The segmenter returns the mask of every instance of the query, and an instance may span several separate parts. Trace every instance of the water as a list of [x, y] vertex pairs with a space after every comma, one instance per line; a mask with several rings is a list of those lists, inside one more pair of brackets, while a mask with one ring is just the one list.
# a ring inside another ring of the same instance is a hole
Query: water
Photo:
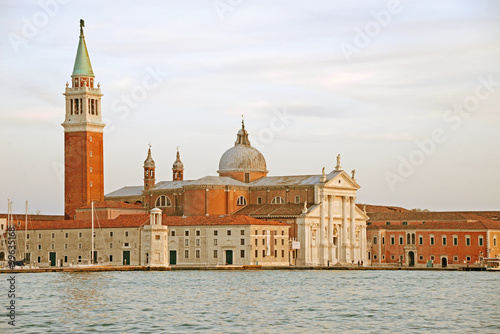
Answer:
[[43, 273], [37, 274], [16, 274], [16, 327], [8, 326], [5, 308], [8, 304], [6, 274], [0, 275], [0, 302], [1, 308], [0, 333], [92, 333], [96, 332], [115, 333], [172, 333], [187, 332], [210, 333], [306, 333], [359, 332], [382, 333], [400, 332], [411, 333], [433, 332], [450, 333], [500, 333], [500, 273], [481, 272], [401, 271], [174, 271], [166, 272]]

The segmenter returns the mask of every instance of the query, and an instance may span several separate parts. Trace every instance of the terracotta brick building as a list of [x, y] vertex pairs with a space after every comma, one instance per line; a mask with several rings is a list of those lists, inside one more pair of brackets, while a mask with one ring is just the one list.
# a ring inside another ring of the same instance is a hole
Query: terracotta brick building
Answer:
[[430, 266], [451, 267], [462, 266], [470, 264], [479, 264], [483, 258], [500, 257], [500, 250], [498, 242], [500, 238], [500, 212], [431, 212], [395, 211], [393, 212], [377, 212], [367, 213], [370, 217], [367, 229], [368, 246], [370, 250], [369, 258], [372, 265], [399, 265], [421, 267]]

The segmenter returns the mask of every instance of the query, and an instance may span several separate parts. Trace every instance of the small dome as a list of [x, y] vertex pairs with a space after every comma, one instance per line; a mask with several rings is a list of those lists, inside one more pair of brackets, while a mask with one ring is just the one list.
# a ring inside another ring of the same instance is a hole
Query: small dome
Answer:
[[180, 155], [179, 150], [177, 150], [176, 159], [176, 160], [173, 165], [173, 170], [183, 170], [184, 168], [184, 166], [180, 159]]
[[155, 167], [155, 163], [153, 159], [152, 160], [151, 151], [149, 147], [148, 151], [148, 155], [147, 158], [144, 162], [144, 167], [149, 167], [153, 168]]
[[244, 127], [244, 123], [242, 121], [242, 126], [237, 135], [237, 139], [235, 143], [235, 146], [226, 151], [222, 156], [220, 160], [218, 173], [229, 172], [261, 172], [268, 173], [264, 156], [256, 149], [251, 146], [248, 138], [248, 134]]

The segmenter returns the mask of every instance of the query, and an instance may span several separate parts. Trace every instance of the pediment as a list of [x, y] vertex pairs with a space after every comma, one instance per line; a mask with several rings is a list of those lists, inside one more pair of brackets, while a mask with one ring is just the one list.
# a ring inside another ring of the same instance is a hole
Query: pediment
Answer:
[[332, 176], [333, 177], [326, 182], [325, 186], [331, 188], [354, 189], [352, 190], [357, 189], [356, 190], [360, 188], [359, 184], [357, 184], [355, 180], [353, 180], [345, 171], [341, 171]]

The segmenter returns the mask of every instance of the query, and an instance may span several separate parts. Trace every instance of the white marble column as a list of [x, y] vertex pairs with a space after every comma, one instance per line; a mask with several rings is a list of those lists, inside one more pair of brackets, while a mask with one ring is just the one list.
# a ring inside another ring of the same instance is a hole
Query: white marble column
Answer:
[[319, 248], [318, 246], [319, 254], [319, 261], [320, 265], [326, 265], [327, 260], [325, 256], [326, 251], [327, 247], [325, 231], [326, 231], [325, 210], [326, 208], [325, 197], [322, 192], [320, 195], [320, 229], [318, 237], [319, 237]]
[[356, 245], [355, 232], [355, 197], [351, 196], [350, 199], [350, 236], [351, 256], [350, 261], [355, 260], [355, 263], [356, 262], [354, 249]]
[[342, 196], [342, 247], [341, 245], [342, 251], [341, 262], [347, 262], [348, 260], [348, 249], [349, 245], [347, 237], [347, 219], [348, 221], [347, 214], [347, 200], [346, 196]]
[[333, 228], [334, 230], [333, 222], [333, 218], [334, 200], [334, 196], [329, 195], [328, 198], [328, 243], [327, 241], [328, 247], [328, 259], [331, 265], [334, 259], [333, 253], [334, 249], [333, 240]]

